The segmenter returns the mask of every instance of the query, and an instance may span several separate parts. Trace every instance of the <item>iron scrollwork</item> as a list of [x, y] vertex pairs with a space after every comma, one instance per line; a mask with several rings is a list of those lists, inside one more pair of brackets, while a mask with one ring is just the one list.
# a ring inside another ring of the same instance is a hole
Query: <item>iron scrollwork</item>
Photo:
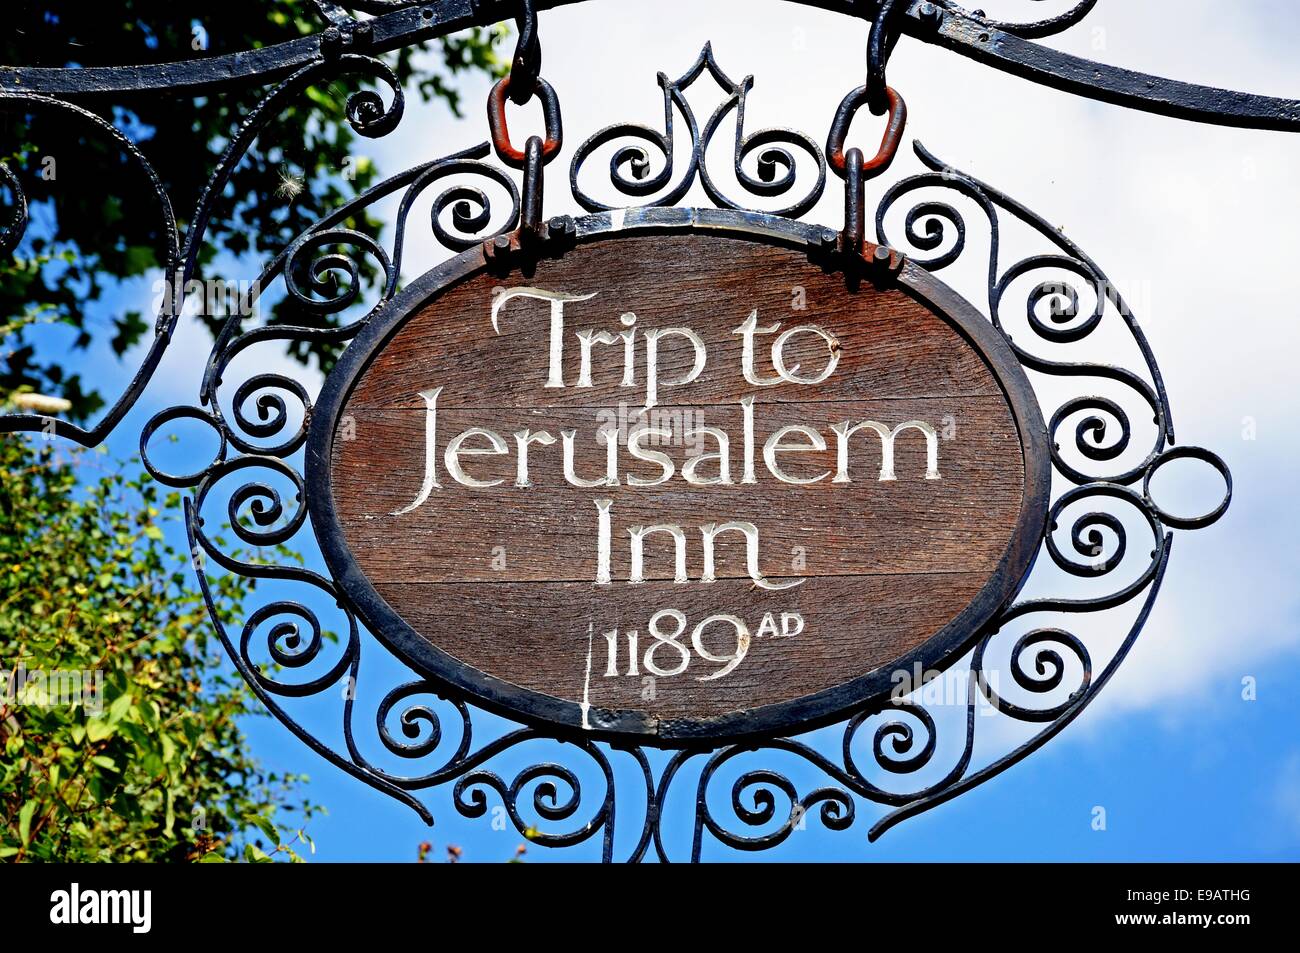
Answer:
[[[301, 461], [313, 401], [309, 386], [284, 373], [239, 373], [236, 358], [261, 345], [329, 339], [344, 347], [391, 301], [408, 258], [412, 212], [423, 195], [430, 200], [428, 235], [453, 254], [518, 233], [530, 196], [482, 145], [417, 165], [374, 186], [297, 236], [265, 266], [241, 312], [228, 317], [208, 357], [194, 406], [170, 406], [141, 429], [141, 460], [156, 480], [186, 490], [185, 519], [195, 570], [218, 634], [238, 671], [269, 710], [309, 747], [358, 779], [406, 804], [430, 824], [434, 815], [419, 794], [450, 785], [451, 806], [465, 818], [482, 818], [495, 802], [518, 832], [551, 848], [595, 844], [601, 860], [702, 859], [712, 844], [751, 852], [781, 845], [812, 818], [831, 831], [853, 827], [865, 802], [885, 809], [868, 838], [971, 789], [1027, 757], [1079, 716], [1123, 662], [1149, 614], [1170, 560], [1174, 530], [1205, 527], [1223, 515], [1232, 494], [1229, 468], [1208, 449], [1175, 445], [1168, 397], [1153, 354], [1123, 296], [1080, 248], [1014, 199], [914, 146], [926, 170], [887, 187], [875, 211], [876, 241], [936, 273], [969, 255], [972, 230], [956, 201], [971, 203], [987, 223], [986, 312], [1026, 368], [1068, 393], [1050, 414], [1052, 463], [1065, 488], [1053, 501], [1039, 570], [1060, 572], [1058, 594], [1027, 597], [1008, 605], [953, 668], [962, 689], [956, 703], [936, 705], [925, 698], [934, 672], [895, 697], [874, 700], [841, 724], [812, 733], [716, 747], [693, 743], [657, 760], [642, 748], [509, 723], [411, 673], [367, 632], [339, 586], [325, 574], [276, 555], [282, 544], [311, 549]], [[228, 143], [182, 241], [165, 192], [152, 176], [171, 247], [166, 259], [170, 288], [157, 317], [156, 343], [129, 389], [99, 425], [87, 431], [59, 421], [58, 433], [88, 445], [101, 441], [138, 397], [172, 335], [204, 237], [205, 220], [241, 154], [281, 108], [319, 77], [360, 72], [389, 87], [388, 99], [364, 89], [348, 100], [347, 119], [361, 135], [387, 135], [403, 118], [402, 89], [376, 54], [514, 9], [506, 3], [317, 2], [327, 27], [320, 35], [252, 53], [238, 64], [204, 60], [164, 83], [165, 66], [132, 71], [0, 69], [0, 107], [64, 109], [80, 120], [103, 122], [66, 99], [94, 92], [219, 89], [223, 84], [278, 81]], [[748, 207], [709, 171], [707, 146], [734, 115], [732, 171], [745, 196], [783, 205], [760, 214], [799, 218], [825, 194], [827, 157], [815, 139], [790, 129], [745, 130], [745, 105], [754, 80], [731, 81], [708, 48], [676, 81], [662, 74], [664, 130], [624, 122], [597, 132], [579, 146], [569, 167], [573, 198], [590, 212], [612, 210], [578, 182], [588, 159], [610, 145], [609, 180], [615, 191], [651, 206], [675, 206], [696, 182], [719, 209]], [[992, 21], [949, 2], [896, 4], [896, 29], [1070, 89], [1069, 58], [1028, 43], [1079, 23], [1096, 3], [1086, 0], [1057, 16], [1017, 25]], [[1300, 112], [1278, 100], [1237, 96], [1170, 105], [1170, 86], [1148, 94], [1116, 88], [1119, 71], [1099, 69], [1090, 96], [1233, 124], [1300, 129]], [[1152, 496], [1154, 475], [1180, 458], [1208, 464], [1225, 480], [1224, 500], [1204, 515], [1173, 515]], [[182, 420], [215, 436], [213, 458], [198, 472], [168, 473], [149, 453], [157, 435]], [[244, 313], [276, 282], [307, 317], [362, 313], [345, 323], [245, 326]], [[211, 596], [219, 573], [234, 573], [266, 584], [237, 632], [222, 623]], [[1118, 648], [1105, 654], [1056, 619], [1124, 609], [1135, 613]], [[1072, 356], [1103, 325], [1123, 328], [1141, 358], [1137, 369]], [[1001, 756], [976, 766], [976, 729], [986, 711], [1025, 727], [1030, 735]], [[350, 216], [390, 196], [400, 196], [391, 242], [386, 245], [342, 226]], [[335, 696], [339, 735], [325, 740], [303, 726], [292, 706]], [[25, 201], [15, 175], [0, 166], [12, 202], [0, 243], [11, 250], [26, 225]], [[1048, 250], [1007, 264], [1001, 231], [1009, 220], [1028, 230]], [[701, 127], [686, 92], [707, 71], [725, 98]], [[672, 844], [665, 811], [684, 797], [693, 818], [689, 844]], [[216, 513], [256, 558], [232, 553], [210, 527]], [[382, 273], [375, 300], [362, 300], [361, 259]], [[873, 17], [878, 5], [821, 0], [812, 5]], [[10, 415], [0, 423], [8, 431], [44, 428], [46, 418]], [[687, 167], [677, 172], [673, 157], [683, 125], [690, 139]], [[119, 131], [108, 129], [146, 176], [149, 163]], [[1152, 420], [1150, 440], [1136, 439], [1134, 403]], [[803, 794], [791, 775], [827, 778]], [[1097, 395], [1071, 385], [1086, 380], [1111, 390]], [[1129, 541], [1134, 528], [1151, 539], [1149, 547]], [[1101, 589], [1080, 595], [1071, 581]], [[1033, 68], [1016, 63], [1035, 49]], [[800, 184], [799, 165], [816, 171]], [[357, 22], [347, 9], [374, 14]]]
[[[664, 132], [629, 122], [603, 128], [581, 144], [572, 157], [569, 182], [576, 201], [589, 212], [608, 211], [626, 204], [605, 204], [579, 183], [586, 162], [602, 147], [620, 140], [635, 139], [616, 148], [609, 160], [609, 181], [625, 197], [646, 198], [645, 207], [669, 207], [681, 201], [698, 178], [709, 199], [720, 208], [741, 209], [748, 207], [727, 196], [708, 166], [708, 147], [730, 113], [736, 113], [732, 173], [748, 195], [769, 198], [787, 195], [796, 183], [798, 164], [792, 149], [804, 155], [816, 168], [815, 180], [787, 206], [771, 210], [770, 214], [797, 218], [812, 208], [824, 193], [826, 178], [826, 159], [816, 142], [805, 134], [789, 129], [771, 128], [745, 134], [745, 101], [753, 85], [752, 75], [739, 82], [732, 81], [717, 63], [710, 44], [706, 44], [696, 62], [680, 78], [671, 81], [661, 72], [658, 77], [664, 99]], [[685, 93], [706, 71], [727, 96], [701, 128]], [[676, 176], [674, 161], [679, 112], [689, 135], [690, 154], [685, 169]], [[757, 162], [753, 174], [745, 166], [752, 155]], [[660, 169], [652, 175], [651, 170], [657, 163]], [[647, 145], [657, 154], [652, 158]]]

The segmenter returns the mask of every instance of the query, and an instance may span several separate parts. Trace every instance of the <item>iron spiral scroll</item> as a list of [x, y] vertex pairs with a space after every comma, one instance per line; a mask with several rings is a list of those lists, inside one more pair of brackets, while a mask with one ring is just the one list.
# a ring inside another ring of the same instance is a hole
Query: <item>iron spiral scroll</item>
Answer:
[[[451, 253], [518, 254], [532, 242], [560, 241], [585, 224], [566, 217], [527, 222], [533, 172], [491, 161], [492, 142], [418, 164], [376, 185], [301, 233], [265, 266], [249, 297], [216, 336], [192, 404], [168, 407], [141, 430], [140, 458], [157, 481], [185, 491], [185, 523], [195, 571], [217, 633], [241, 676], [276, 718], [315, 752], [434, 823], [427, 792], [449, 786], [451, 807], [465, 818], [501, 817], [534, 844], [562, 849], [589, 844], [602, 860], [701, 860], [715, 845], [747, 852], [775, 848], [811, 822], [837, 832], [854, 827], [865, 804], [881, 808], [869, 839], [982, 783], [1030, 755], [1081, 714], [1124, 661], [1150, 613], [1170, 560], [1174, 531], [1207, 527], [1225, 512], [1233, 491], [1228, 466], [1209, 450], [1175, 444], [1170, 404], [1155, 357], [1124, 297], [1085, 251], [1016, 200], [913, 144], [923, 170], [885, 186], [874, 212], [875, 240], [912, 266], [940, 273], [987, 245], [983, 291], [987, 317], [1053, 400], [1047, 404], [1055, 489], [1040, 558], [1025, 590], [1037, 592], [1007, 604], [951, 668], [963, 690], [956, 703], [925, 701], [931, 672], [908, 694], [874, 699], [839, 724], [799, 736], [773, 736], [731, 745], [686, 744], [665, 752], [507, 721], [408, 668], [368, 632], [338, 581], [321, 569], [305, 500], [303, 455], [315, 401], [309, 385], [284, 372], [244, 371], [239, 358], [261, 347], [327, 340], [344, 348], [394, 300], [416, 228]], [[571, 195], [600, 224], [675, 221], [705, 212], [678, 207], [697, 184], [709, 202], [758, 226], [789, 229], [808, 244], [835, 248], [837, 231], [798, 221], [826, 194], [828, 158], [817, 139], [792, 129], [745, 129], [745, 106], [755, 80], [732, 81], [708, 47], [676, 81], [661, 73], [663, 127], [621, 122], [594, 133], [574, 151], [568, 172]], [[404, 93], [378, 52], [506, 12], [509, 4], [369, 2], [345, 5], [375, 18], [359, 21], [333, 2], [318, 2], [328, 28], [310, 42], [258, 52], [244, 82], [277, 81], [228, 144], [183, 236], [146, 158], [118, 131], [121, 148], [152, 183], [167, 240], [168, 293], [157, 316], [155, 344], [132, 384], [101, 422], [88, 430], [59, 420], [58, 434], [92, 446], [113, 430], [148, 382], [171, 338], [202, 249], [206, 217], [244, 151], [278, 114], [321, 76], [363, 76], [386, 91], [360, 86], [348, 101], [347, 120], [362, 136], [386, 136], [403, 119]], [[947, 2], [904, 4], [898, 20], [907, 34], [979, 27], [1011, 51], [1083, 21], [1096, 0], [1084, 0], [1058, 16], [1017, 24], [994, 22]], [[1223, 501], [1204, 515], [1171, 514], [1152, 494], [1152, 479], [1168, 464], [1185, 458], [1208, 465], [1224, 479]], [[24, 92], [13, 92], [15, 72], [0, 71], [0, 106], [65, 110], [72, 121], [103, 122], [69, 101], [94, 79], [23, 69]], [[206, 467], [169, 474], [150, 457], [155, 439], [180, 420], [207, 430], [216, 448]], [[258, 580], [257, 600], [238, 627], [223, 621], [215, 595], [222, 572]], [[278, 286], [308, 318], [302, 324], [245, 326], [257, 294]], [[1122, 329], [1139, 357], [1129, 367], [1074, 356], [1101, 327]], [[987, 712], [1025, 728], [1026, 737], [995, 758], [976, 759], [976, 736]], [[1102, 652], [1062, 619], [1127, 611], [1118, 647]], [[391, 242], [383, 243], [343, 226], [351, 216], [391, 197], [398, 201]], [[27, 226], [26, 206], [18, 177], [0, 167], [11, 200], [0, 246], [11, 251]], [[1012, 262], [1003, 260], [1003, 230], [1010, 222], [1034, 237], [1044, 251]], [[723, 103], [702, 123], [687, 93], [706, 73], [723, 92]], [[306, 728], [296, 705], [335, 705], [337, 731], [329, 737]], [[187, 86], [208, 89], [231, 81], [199, 63]], [[710, 168], [710, 144], [720, 136], [730, 141], [728, 168]], [[40, 430], [47, 418], [12, 415], [0, 422], [6, 430]], [[689, 837], [664, 818], [688, 804]], [[363, 295], [362, 268], [378, 272], [377, 296]], [[211, 527], [226, 522], [242, 550], [237, 553]], [[284, 544], [307, 553], [300, 564], [277, 555]], [[424, 223], [412, 217], [422, 195], [431, 204]], [[831, 9], [877, 7], [826, 1], [812, 4]], [[1071, 583], [1049, 591], [1052, 569]], [[145, 90], [155, 81], [146, 69], [134, 81]]]

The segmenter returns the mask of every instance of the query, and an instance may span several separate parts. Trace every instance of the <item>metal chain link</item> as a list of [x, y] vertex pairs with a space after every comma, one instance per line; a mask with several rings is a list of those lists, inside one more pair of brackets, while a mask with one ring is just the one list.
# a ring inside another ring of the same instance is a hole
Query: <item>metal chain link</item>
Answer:
[[[842, 251], [854, 255], [861, 254], [865, 240], [865, 182], [887, 170], [896, 155], [906, 123], [907, 112], [904, 100], [886, 81], [886, 63], [899, 35], [894, 27], [898, 14], [907, 8], [912, 0], [881, 0], [871, 29], [867, 50], [867, 76], [864, 85], [851, 91], [840, 103], [828, 134], [826, 153], [828, 165], [845, 183], [845, 214], [841, 240]], [[888, 119], [878, 150], [869, 161], [858, 147], [845, 149], [847, 136], [853, 120], [864, 104], [876, 115], [887, 114]]]
[[[502, 163], [523, 171], [520, 216], [521, 237], [532, 238], [542, 235], [543, 167], [556, 157], [562, 147], [563, 129], [559, 100], [554, 88], [540, 76], [542, 53], [534, 0], [519, 0], [520, 11], [516, 18], [519, 32], [510, 72], [494, 85], [487, 99], [488, 124], [494, 148]], [[518, 105], [526, 104], [535, 98], [541, 100], [545, 129], [545, 136], [530, 136], [521, 150], [511, 142], [506, 113], [506, 99]]]
[[534, 0], [521, 0], [521, 10], [516, 19], [518, 37], [509, 77], [511, 81], [509, 87], [511, 100], [518, 105], [526, 104], [534, 93], [540, 76], [542, 55]]
[[867, 73], [865, 85], [868, 91], [868, 103], [873, 115], [883, 115], [889, 108], [889, 98], [887, 94], [886, 65], [900, 34], [895, 25], [899, 16], [910, 4], [911, 0], [881, 0], [879, 9], [872, 23], [867, 48]]

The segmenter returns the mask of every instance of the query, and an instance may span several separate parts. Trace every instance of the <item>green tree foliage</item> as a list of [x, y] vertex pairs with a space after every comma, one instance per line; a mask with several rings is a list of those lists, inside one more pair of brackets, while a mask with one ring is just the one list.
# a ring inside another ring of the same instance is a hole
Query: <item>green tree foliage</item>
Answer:
[[[119, 282], [159, 267], [164, 248], [155, 199], [120, 147], [100, 131], [55, 109], [0, 110], [0, 157], [20, 182], [32, 206], [32, 223], [12, 259], [0, 263], [0, 323], [14, 328], [0, 357], [0, 394], [31, 390], [72, 400], [72, 418], [85, 418], [102, 407], [104, 398], [67, 367], [67, 354], [41, 354], [28, 333], [31, 322], [60, 322], [76, 329], [75, 346], [84, 349], [97, 340], [108, 341], [119, 356], [152, 331], [154, 316], [143, 311], [149, 301], [95, 320], [89, 307]], [[263, 47], [318, 32], [327, 24], [311, 0], [119, 0], [111, 3], [82, 0], [7, 0], [0, 37], [0, 64], [15, 66], [110, 66], [178, 61]], [[278, 115], [246, 156], [213, 211], [199, 264], [199, 279], [218, 253], [252, 254], [259, 264], [283, 249], [296, 234], [374, 182], [376, 173], [343, 115], [347, 97], [366, 84], [363, 77], [348, 76], [309, 89]], [[157, 170], [184, 230], [223, 147], [268, 89], [253, 85], [198, 97], [151, 94], [111, 103], [91, 97], [81, 103], [128, 134]], [[466, 71], [502, 75], [509, 61], [495, 50], [503, 29], [478, 29], [385, 55], [412, 99], [439, 101], [460, 114], [457, 78]], [[329, 367], [335, 354], [330, 343], [301, 344], [294, 356]], [[377, 237], [380, 222], [366, 214], [343, 224]], [[284, 301], [269, 318], [274, 322], [305, 320]]]
[[[301, 777], [271, 774], [248, 756], [239, 721], [263, 711], [220, 653], [186, 557], [168, 545], [162, 527], [180, 518], [178, 494], [162, 492], [137, 466], [110, 467], [104, 454], [77, 451], [70, 457], [39, 438], [0, 438], [0, 760], [0, 859], [74, 861], [185, 860], [297, 858], [312, 846], [303, 829], [316, 809], [302, 797]], [[252, 581], [235, 576], [213, 579], [216, 610], [228, 625]]]

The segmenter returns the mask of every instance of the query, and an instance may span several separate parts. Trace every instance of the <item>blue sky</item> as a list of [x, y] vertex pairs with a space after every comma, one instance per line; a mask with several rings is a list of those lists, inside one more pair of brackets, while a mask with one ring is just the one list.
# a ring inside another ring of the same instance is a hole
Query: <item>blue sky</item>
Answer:
[[[952, 165], [1005, 190], [1061, 227], [1107, 270], [1134, 307], [1165, 375], [1180, 441], [1213, 448], [1232, 466], [1237, 487], [1233, 507], [1219, 525], [1178, 536], [1163, 593], [1132, 655], [1090, 709], [1057, 739], [1000, 777], [867, 843], [866, 830], [880, 809], [860, 804], [857, 823], [847, 832], [825, 831], [814, 816], [777, 851], [747, 856], [756, 860], [1300, 860], [1300, 626], [1294, 541], [1300, 533], [1294, 502], [1300, 422], [1293, 356], [1297, 340], [1293, 256], [1300, 240], [1299, 137], [1203, 127], [1134, 113], [1045, 90], [904, 39], [890, 64], [890, 78], [910, 106], [910, 133]], [[792, 125], [821, 141], [836, 103], [861, 78], [866, 29], [860, 22], [771, 0], [645, 4], [604, 0], [542, 15], [546, 74], [564, 100], [567, 148], [553, 168], [547, 214], [576, 210], [562, 183], [572, 149], [598, 128], [623, 120], [662, 121], [654, 72], [682, 73], [708, 38], [732, 78], [755, 74], [747, 129]], [[1292, 55], [1300, 17], [1288, 3], [1237, 4], [1225, 28], [1221, 5], [1205, 2], [1123, 4], [1107, 0], [1076, 30], [1052, 42], [1085, 56], [1175, 77], [1285, 95], [1300, 89], [1300, 65]], [[330, 811], [311, 828], [321, 860], [411, 860], [422, 840], [461, 846], [470, 861], [510, 858], [522, 838], [455, 812], [448, 787], [427, 796], [438, 823], [431, 831], [408, 808], [354, 780], [316, 755], [270, 718], [246, 724], [256, 756], [277, 770], [309, 773], [311, 797]], [[365, 147], [384, 175], [484, 140], [483, 82], [469, 82], [463, 122], [412, 99], [400, 130]], [[133, 453], [140, 424], [169, 403], [194, 403], [209, 340], [187, 322], [142, 401], [108, 442], [114, 454]], [[119, 364], [102, 352], [74, 356], [74, 362], [108, 394], [126, 380], [136, 353]], [[1213, 497], [1216, 487], [1191, 471], [1173, 476], [1162, 490], [1191, 510]], [[399, 668], [368, 653], [360, 689], [362, 702], [397, 684]], [[408, 235], [407, 280], [446, 257], [425, 231]], [[941, 276], [974, 301], [980, 300], [982, 256], [977, 251]], [[105, 315], [148, 303], [150, 278], [126, 285], [103, 308]], [[301, 718], [313, 730], [336, 731], [337, 705], [308, 703]], [[681, 803], [665, 833], [674, 860], [690, 853]], [[529, 847], [529, 860], [593, 859], [591, 843], [568, 854]], [[834, 184], [809, 217], [834, 225], [839, 194]], [[253, 353], [243, 370], [295, 368], [279, 354]], [[797, 764], [791, 773], [802, 793], [828, 780]], [[215, 270], [230, 279], [250, 279], [250, 263], [226, 261]], [[1024, 2], [985, 3], [990, 14], [1024, 17]], [[491, 764], [508, 779], [526, 762], [513, 754]], [[625, 854], [636, 825], [620, 823], [615, 855]], [[883, 182], [920, 170], [909, 155]], [[591, 82], [592, 57], [617, 63]], [[1243, 678], [1255, 679], [1257, 699], [1243, 700]], [[193, 443], [183, 443], [172, 460], [194, 460]], [[1043, 250], [1023, 237], [1010, 237], [1012, 249]], [[1101, 338], [1123, 363], [1123, 339]], [[1013, 736], [998, 729], [987, 734], [1006, 748]], [[704, 858], [736, 856], [714, 843]], [[49, 330], [45, 346], [60, 347], [59, 330]]]

